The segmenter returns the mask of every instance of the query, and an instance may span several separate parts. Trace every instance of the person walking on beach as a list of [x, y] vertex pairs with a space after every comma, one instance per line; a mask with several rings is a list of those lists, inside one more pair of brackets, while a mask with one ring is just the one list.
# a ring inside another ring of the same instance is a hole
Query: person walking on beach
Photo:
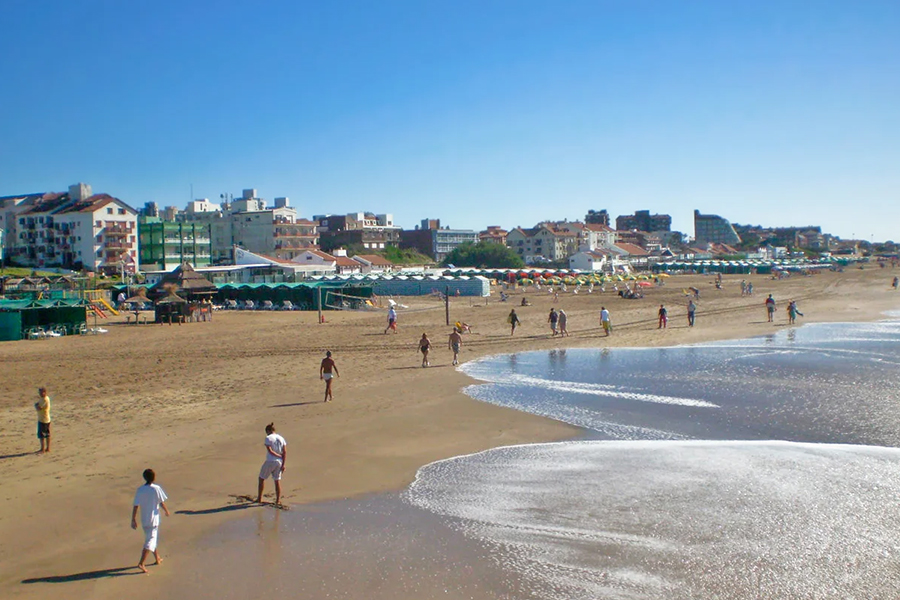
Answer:
[[567, 329], [567, 315], [562, 308], [558, 312], [558, 326], [559, 332], [562, 337], [568, 337], [569, 335]]
[[454, 366], [459, 364], [458, 361], [458, 355], [461, 347], [462, 337], [458, 329], [454, 328], [452, 332], [449, 336], [448, 345], [449, 349], [453, 352], [453, 359], [452, 363]]
[[897, 290], [900, 285], [900, 279], [896, 276], [895, 276], [892, 281], [892, 286], [894, 290]]
[[511, 325], [511, 337], [514, 333], [516, 328], [520, 323], [519, 319], [514, 309], [512, 309], [506, 321]]
[[332, 380], [335, 376], [339, 376], [339, 372], [334, 360], [333, 361], [331, 351], [326, 351], [326, 357], [321, 361], [320, 370], [320, 380], [325, 380], [325, 391], [324, 402], [326, 402], [330, 399], [333, 400], [332, 384]]
[[419, 341], [418, 346], [418, 350], [422, 353], [423, 357], [422, 362], [422, 367], [430, 366], [430, 362], [428, 360], [428, 356], [430, 349], [430, 341], [428, 338], [426, 333], [423, 333]]
[[689, 327], [694, 327], [695, 317], [696, 305], [693, 300], [689, 300], [687, 307], [687, 315]]
[[661, 304], [658, 311], [658, 329], [663, 328], [667, 328], [667, 309]]
[[384, 332], [386, 335], [389, 330], [393, 330], [396, 335], [397, 331], [397, 314], [393, 306], [391, 306], [388, 312], [388, 324]]
[[140, 509], [142, 528], [145, 535], [145, 539], [140, 560], [137, 566], [143, 573], [148, 573], [145, 563], [148, 556], [152, 551], [157, 565], [162, 562], [158, 549], [158, 531], [160, 520], [160, 507], [167, 517], [171, 515], [165, 503], [167, 496], [161, 487], [155, 483], [155, 472], [149, 468], [143, 471], [144, 484], [137, 489], [134, 499], [131, 521], [131, 529], [137, 529], [137, 514]]
[[606, 336], [610, 335], [612, 330], [610, 312], [603, 306], [601, 306], [600, 320]]
[[770, 293], [765, 301], [765, 306], [767, 314], [768, 322], [774, 322], [774, 314], [776, 310], [776, 303], [772, 295]]
[[558, 320], [559, 316], [555, 309], [551, 307], [548, 318], [550, 325], [553, 338], [557, 335]]
[[796, 319], [796, 315], [803, 316], [803, 313], [800, 312], [795, 301], [791, 299], [788, 304], [787, 311], [788, 312], [789, 324], [795, 324]]
[[39, 453], [42, 454], [49, 453], [51, 449], [51, 420], [50, 411], [51, 403], [46, 388], [41, 387], [38, 391], [39, 397], [39, 401], [34, 404], [37, 414], [37, 436], [40, 442], [41, 447]]
[[266, 459], [260, 470], [258, 486], [258, 494], [256, 502], [261, 504], [264, 490], [265, 480], [271, 476], [274, 481], [276, 493], [275, 505], [280, 507], [281, 487], [281, 478], [285, 469], [287, 440], [275, 432], [274, 423], [269, 423], [265, 429], [267, 435], [264, 442], [266, 450]]

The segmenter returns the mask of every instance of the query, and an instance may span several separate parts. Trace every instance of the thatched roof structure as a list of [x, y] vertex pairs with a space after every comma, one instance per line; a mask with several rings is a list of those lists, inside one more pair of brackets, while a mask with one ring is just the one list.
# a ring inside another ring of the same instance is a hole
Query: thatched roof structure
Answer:
[[171, 272], [166, 275], [155, 285], [150, 290], [156, 295], [161, 295], [165, 293], [171, 293], [180, 294], [188, 296], [195, 295], [207, 295], [216, 293], [217, 287], [194, 269], [189, 263], [185, 262]]
[[171, 293], [157, 301], [156, 302], [157, 305], [166, 304], [183, 304], [188, 302], [184, 299], [173, 293]]

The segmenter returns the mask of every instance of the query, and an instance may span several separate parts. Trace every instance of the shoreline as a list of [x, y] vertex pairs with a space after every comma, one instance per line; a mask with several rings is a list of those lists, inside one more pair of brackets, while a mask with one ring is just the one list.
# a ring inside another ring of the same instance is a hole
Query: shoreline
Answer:
[[[327, 326], [313, 326], [314, 315], [294, 314], [246, 315], [217, 313], [211, 328], [197, 323], [182, 327], [112, 325], [110, 336], [65, 340], [62, 359], [52, 346], [58, 340], [21, 342], [0, 346], [0, 355], [16, 372], [6, 391], [19, 403], [2, 405], [5, 435], [0, 438], [0, 473], [10, 491], [0, 499], [0, 536], [23, 540], [18, 549], [0, 551], [3, 564], [0, 588], [19, 598], [40, 595], [42, 586], [22, 586], [22, 579], [85, 573], [135, 564], [140, 542], [124, 531], [127, 522], [109, 523], [110, 517], [127, 511], [141, 465], [152, 461], [174, 510], [213, 511], [201, 518], [181, 516], [162, 522], [164, 556], [173, 558], [163, 579], [180, 578], [177, 557], [190, 557], [198, 540], [242, 511], [228, 509], [228, 495], [248, 494], [260, 462], [261, 424], [273, 420], [292, 448], [285, 477], [285, 500], [295, 505], [403, 490], [421, 467], [434, 461], [506, 445], [574, 439], [582, 429], [483, 403], [465, 395], [462, 388], [481, 382], [451, 367], [443, 342], [442, 311], [434, 309], [400, 314], [401, 335], [381, 335], [382, 313], [326, 313]], [[573, 338], [550, 339], [540, 322], [554, 299], [532, 292], [514, 292], [510, 303], [456, 300], [453, 317], [476, 325], [475, 333], [463, 337], [463, 363], [489, 356], [560, 347], [653, 347], [688, 344], [761, 335], [762, 300], [771, 290], [781, 302], [789, 295], [800, 300], [808, 322], [871, 321], [900, 302], [888, 289], [859, 298], [858, 287], [868, 292], [885, 274], [872, 269], [774, 281], [762, 277], [750, 278], [761, 294], [749, 298], [703, 290], [696, 329], [690, 330], [672, 315], [669, 331], [655, 331], [655, 301], [678, 304], [678, 286], [711, 281], [711, 276], [679, 276], [641, 301], [566, 295], [557, 302], [569, 312]], [[53, 363], [49, 385], [55, 408], [54, 454], [47, 457], [22, 456], [30, 423], [20, 424], [33, 382], [46, 374], [45, 362]], [[297, 403], [297, 372], [310, 376], [325, 348], [333, 349], [343, 376], [335, 382], [336, 403], [318, 403], [319, 387]], [[66, 583], [63, 589], [76, 597], [111, 597], [132, 586], [131, 578], [99, 577]], [[416, 368], [416, 330], [430, 330], [438, 364], [428, 369]], [[531, 300], [520, 335], [510, 340], [503, 317], [523, 294]], [[596, 317], [601, 299], [612, 309], [615, 329], [611, 337], [600, 336]], [[57, 533], [56, 549], [26, 541], [37, 524]], [[56, 513], [63, 502], [70, 502], [83, 521], [74, 527]], [[108, 382], [97, 376], [105, 361], [115, 364], [119, 381]], [[285, 327], [299, 321], [306, 338], [285, 340]], [[122, 409], [123, 399], [143, 397], [143, 386], [156, 386], [152, 397]], [[67, 401], [59, 390], [88, 389], [77, 401]], [[430, 299], [407, 299], [413, 308], [429, 308]], [[91, 444], [75, 447], [72, 432]], [[74, 419], [74, 404], [89, 415]], [[726, 289], [731, 292], [737, 278], [729, 277]], [[79, 377], [58, 370], [84, 370]], [[119, 351], [110, 351], [109, 344], [123, 344]]]

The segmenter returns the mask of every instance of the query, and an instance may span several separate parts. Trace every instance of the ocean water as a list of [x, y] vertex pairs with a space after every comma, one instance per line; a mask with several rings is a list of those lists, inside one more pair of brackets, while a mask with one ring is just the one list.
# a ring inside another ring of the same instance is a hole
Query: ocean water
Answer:
[[485, 555], [517, 585], [509, 597], [561, 599], [627, 598], [792, 599], [900, 598], [900, 322], [826, 324], [787, 329], [763, 338], [673, 348], [556, 350], [491, 357], [464, 365], [463, 370], [484, 383], [466, 389], [476, 399], [547, 416], [586, 428], [586, 438], [575, 442], [508, 447], [437, 462], [423, 468], [404, 496], [405, 502], [441, 517], [447, 525], [487, 550]]

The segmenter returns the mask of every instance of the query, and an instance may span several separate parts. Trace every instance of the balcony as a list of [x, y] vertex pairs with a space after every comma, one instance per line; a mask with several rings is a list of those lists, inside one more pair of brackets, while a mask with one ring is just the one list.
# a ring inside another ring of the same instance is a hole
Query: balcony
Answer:
[[106, 249], [130, 249], [131, 245], [123, 242], [115, 241], [111, 241], [107, 240], [103, 245]]
[[133, 234], [135, 230], [120, 226], [107, 226], [104, 230], [107, 236], [124, 237]]

